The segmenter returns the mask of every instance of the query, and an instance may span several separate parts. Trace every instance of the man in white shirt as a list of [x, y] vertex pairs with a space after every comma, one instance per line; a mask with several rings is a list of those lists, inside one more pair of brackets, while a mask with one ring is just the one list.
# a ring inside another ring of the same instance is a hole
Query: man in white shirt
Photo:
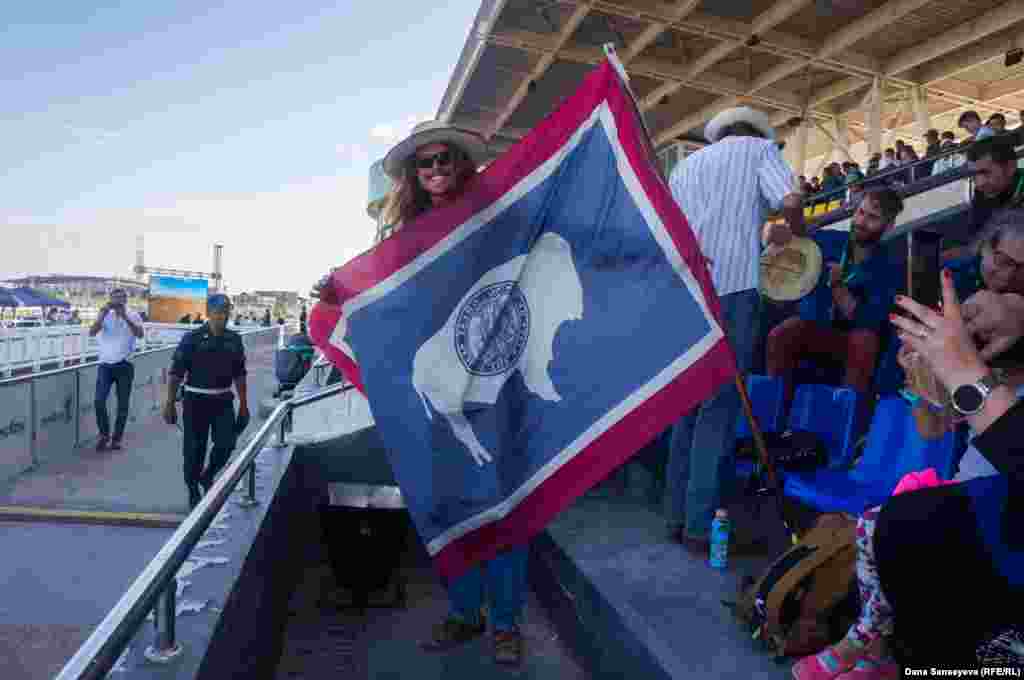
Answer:
[[[126, 308], [127, 295], [124, 289], [116, 289], [111, 292], [110, 302], [101, 309], [96, 321], [89, 329], [90, 336], [97, 337], [99, 348], [99, 364], [95, 395], [95, 411], [99, 433], [96, 450], [120, 450], [128, 413], [135, 367], [128, 360], [135, 349], [137, 339], [143, 337], [144, 331], [141, 318], [137, 313]], [[118, 407], [114, 430], [111, 436], [107, 402], [111, 388], [116, 384]]]
[[[762, 230], [771, 212], [781, 211], [787, 223], [770, 226], [765, 237], [772, 244], [785, 245], [794, 234], [804, 235], [803, 197], [774, 139], [774, 131], [766, 114], [746, 107], [725, 110], [708, 123], [705, 134], [710, 144], [676, 166], [669, 181], [672, 194], [686, 216], [706, 258], [720, 304], [724, 332], [736, 356], [739, 371], [746, 373], [752, 366], [760, 322], [759, 272]], [[667, 520], [674, 537], [694, 552], [707, 554], [710, 528], [715, 510], [724, 506], [735, 485], [734, 445], [737, 420], [741, 413], [739, 393], [731, 382], [676, 424], [671, 434], [665, 502]]]

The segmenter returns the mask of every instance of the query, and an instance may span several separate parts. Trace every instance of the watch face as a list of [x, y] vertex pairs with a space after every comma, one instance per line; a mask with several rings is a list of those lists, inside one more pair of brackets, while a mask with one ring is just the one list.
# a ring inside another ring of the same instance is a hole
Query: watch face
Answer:
[[957, 410], [966, 414], [972, 414], [978, 411], [981, 407], [984, 401], [984, 396], [977, 386], [971, 384], [969, 385], [962, 385], [955, 390], [952, 396], [953, 403]]

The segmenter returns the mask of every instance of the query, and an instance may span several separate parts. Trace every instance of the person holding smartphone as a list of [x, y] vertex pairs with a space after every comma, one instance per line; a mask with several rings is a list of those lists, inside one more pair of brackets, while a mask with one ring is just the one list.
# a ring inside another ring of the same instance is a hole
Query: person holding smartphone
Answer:
[[[89, 331], [90, 336], [96, 337], [99, 347], [99, 364], [95, 394], [95, 412], [99, 434], [96, 451], [120, 450], [128, 415], [135, 368], [129, 360], [135, 349], [137, 339], [143, 337], [144, 331], [141, 317], [135, 312], [126, 308], [127, 296], [125, 289], [117, 288], [111, 292], [109, 302], [100, 311]], [[112, 437], [106, 401], [114, 384], [117, 388], [118, 409]]]

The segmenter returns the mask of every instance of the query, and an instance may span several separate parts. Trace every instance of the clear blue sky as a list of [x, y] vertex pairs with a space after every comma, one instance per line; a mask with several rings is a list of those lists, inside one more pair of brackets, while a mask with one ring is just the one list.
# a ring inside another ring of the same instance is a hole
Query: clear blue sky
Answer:
[[225, 278], [232, 292], [256, 288], [306, 291], [322, 272], [370, 246], [374, 224], [365, 214], [368, 168], [414, 121], [435, 115], [479, 4], [478, 0], [437, 3], [297, 0], [268, 3], [247, 1], [101, 2], [78, 0], [58, 3], [5, 3], [0, 12], [0, 118], [3, 248], [0, 252], [0, 277], [34, 273], [131, 274], [137, 234], [145, 234], [147, 265], [210, 269], [214, 241], [225, 243]]

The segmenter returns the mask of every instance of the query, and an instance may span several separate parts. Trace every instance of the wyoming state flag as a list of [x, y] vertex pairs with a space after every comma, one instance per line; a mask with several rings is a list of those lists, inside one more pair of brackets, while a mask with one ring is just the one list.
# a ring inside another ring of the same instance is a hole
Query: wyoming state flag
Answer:
[[457, 202], [429, 211], [332, 274], [338, 305], [317, 304], [309, 320], [312, 339], [366, 396], [411, 516], [441, 575], [449, 579], [540, 532], [553, 517], [736, 374], [734, 358], [723, 333], [716, 297], [695, 237], [652, 162], [649, 145], [620, 63], [613, 55], [586, 77], [580, 88], [522, 140], [479, 174]]

